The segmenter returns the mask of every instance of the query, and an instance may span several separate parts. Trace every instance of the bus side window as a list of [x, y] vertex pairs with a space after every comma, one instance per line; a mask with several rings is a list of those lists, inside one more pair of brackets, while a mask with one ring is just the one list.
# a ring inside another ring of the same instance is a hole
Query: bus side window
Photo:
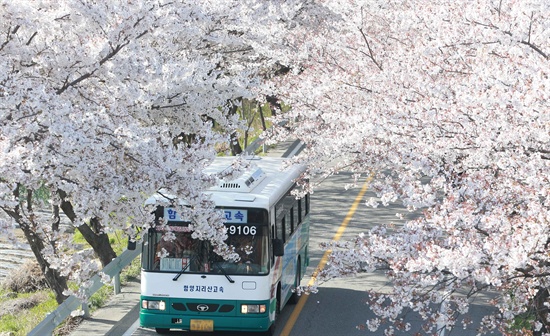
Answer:
[[[276, 240], [276, 228], [277, 224], [275, 222], [275, 225], [272, 225], [271, 228], [271, 240], [272, 242], [275, 238]], [[274, 265], [275, 260], [275, 256], [272, 252], [272, 248], [268, 253], [269, 253], [271, 260], [272, 265]], [[273, 244], [269, 244], [270, 246]]]
[[284, 236], [285, 230], [285, 217], [283, 216], [277, 224], [277, 229], [276, 227], [277, 234], [276, 238], [279, 239], [281, 239], [284, 243], [285, 241], [285, 234]]
[[293, 210], [293, 214], [294, 224], [293, 231], [296, 230], [296, 229], [301, 222], [299, 210], [299, 200], [297, 200], [294, 205]]
[[288, 238], [292, 235], [294, 227], [293, 216], [293, 212], [292, 207], [289, 212], [288, 221], [286, 224], [286, 228], [285, 235], [287, 238], [287, 240], [289, 240]]

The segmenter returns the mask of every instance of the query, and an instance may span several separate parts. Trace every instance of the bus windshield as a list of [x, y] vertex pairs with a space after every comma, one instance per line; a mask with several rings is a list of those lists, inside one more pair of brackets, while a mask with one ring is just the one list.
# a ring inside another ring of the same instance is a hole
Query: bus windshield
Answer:
[[191, 232], [186, 225], [169, 226], [164, 230], [154, 230], [150, 233], [148, 250], [151, 256], [152, 262], [148, 263], [151, 267], [147, 267], [147, 261], [143, 260], [145, 270], [177, 272], [205, 273], [261, 275], [267, 274], [269, 269], [268, 240], [268, 226], [252, 224], [226, 224], [228, 236], [226, 243], [239, 255], [240, 259], [236, 261], [228, 261], [214, 252], [211, 242], [192, 239]]

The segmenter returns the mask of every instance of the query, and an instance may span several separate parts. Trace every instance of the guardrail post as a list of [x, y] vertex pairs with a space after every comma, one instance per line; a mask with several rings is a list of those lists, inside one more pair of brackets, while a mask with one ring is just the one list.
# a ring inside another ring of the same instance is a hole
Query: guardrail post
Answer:
[[82, 302], [81, 304], [81, 308], [83, 312], [82, 318], [83, 317], [87, 318], [90, 317], [90, 310], [87, 302]]
[[113, 281], [114, 283], [114, 293], [115, 295], [120, 293], [121, 291], [121, 286], [120, 273], [117, 273], [114, 277]]

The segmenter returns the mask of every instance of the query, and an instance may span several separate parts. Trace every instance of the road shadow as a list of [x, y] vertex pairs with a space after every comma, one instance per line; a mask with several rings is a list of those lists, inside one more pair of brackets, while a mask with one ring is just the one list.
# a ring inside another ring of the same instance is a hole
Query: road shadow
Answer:
[[[310, 294], [301, 314], [289, 336], [372, 336], [386, 336], [384, 330], [394, 324], [382, 323], [378, 331], [370, 332], [366, 326], [367, 321], [376, 317], [374, 313], [368, 307], [368, 294], [365, 290], [342, 288], [343, 282], [333, 284], [329, 283], [319, 289], [318, 294]], [[462, 336], [477, 335], [482, 318], [486, 315], [496, 311], [494, 307], [479, 302], [471, 304], [469, 313], [460, 316], [454, 330], [445, 330], [444, 336]], [[410, 323], [410, 329], [403, 331], [395, 329], [394, 336], [429, 335], [434, 335], [434, 330], [426, 333], [423, 329], [424, 321], [417, 312], [411, 311], [402, 316], [404, 323]], [[349, 279], [353, 281], [362, 281], [363, 286], [370, 287], [374, 284], [368, 282], [373, 280], [369, 274], [362, 279]], [[461, 321], [465, 319], [473, 322], [463, 329]], [[356, 288], [361, 284], [356, 282], [352, 286]], [[496, 332], [489, 335], [503, 335]], [[378, 279], [380, 285], [383, 280]]]

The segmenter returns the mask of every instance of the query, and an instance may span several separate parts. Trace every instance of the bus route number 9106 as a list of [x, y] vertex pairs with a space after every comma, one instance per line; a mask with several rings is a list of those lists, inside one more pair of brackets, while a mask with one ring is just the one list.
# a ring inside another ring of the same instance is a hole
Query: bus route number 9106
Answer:
[[228, 227], [229, 234], [233, 235], [237, 234], [238, 235], [256, 235], [257, 231], [257, 230], [256, 226], [248, 226], [236, 225], [232, 225]]

